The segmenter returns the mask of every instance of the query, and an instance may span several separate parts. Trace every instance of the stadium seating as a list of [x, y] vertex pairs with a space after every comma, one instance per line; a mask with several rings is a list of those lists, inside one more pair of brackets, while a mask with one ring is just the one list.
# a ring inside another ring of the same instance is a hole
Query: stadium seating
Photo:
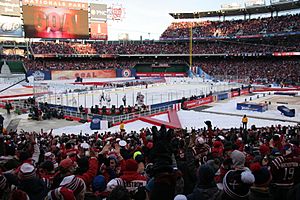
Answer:
[[231, 36], [242, 36], [246, 35], [269, 34], [274, 33], [295, 32], [299, 31], [300, 27], [300, 18], [299, 14], [295, 15], [290, 15], [275, 17], [253, 19], [243, 20], [221, 21], [212, 21], [190, 22], [173, 22], [164, 32], [161, 36], [161, 38], [189, 38], [190, 28], [191, 26], [193, 29], [193, 37], [208, 37]]

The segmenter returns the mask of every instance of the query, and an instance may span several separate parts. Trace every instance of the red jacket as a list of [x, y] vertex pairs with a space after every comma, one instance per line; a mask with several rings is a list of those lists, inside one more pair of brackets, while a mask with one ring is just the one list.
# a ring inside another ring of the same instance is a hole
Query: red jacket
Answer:
[[135, 192], [137, 191], [139, 187], [143, 187], [146, 186], [147, 181], [146, 177], [134, 171], [125, 171], [121, 177], [120, 178], [124, 181], [124, 185], [126, 189], [130, 192]]
[[84, 181], [86, 185], [87, 186], [91, 184], [93, 180], [93, 178], [97, 175], [98, 169], [98, 160], [95, 158], [90, 158], [89, 161], [89, 168], [87, 172], [86, 171], [83, 175], [79, 175], [76, 177], [78, 177], [84, 180]]

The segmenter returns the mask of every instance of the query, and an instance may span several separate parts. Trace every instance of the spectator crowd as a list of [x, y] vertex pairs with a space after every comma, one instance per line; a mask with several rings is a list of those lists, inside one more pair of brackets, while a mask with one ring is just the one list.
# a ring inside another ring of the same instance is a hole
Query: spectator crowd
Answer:
[[300, 161], [299, 148], [300, 126], [276, 126], [257, 128], [255, 127], [225, 130], [214, 128], [210, 121], [205, 121], [207, 127], [189, 132], [184, 129], [167, 129], [163, 124], [159, 130], [156, 126], [151, 129], [143, 128], [138, 132], [126, 132], [126, 126], [122, 123], [118, 132], [93, 133], [93, 135], [77, 134], [55, 136], [50, 132], [41, 131], [32, 133], [21, 131], [4, 133], [4, 146], [1, 146], [0, 169], [0, 198], [4, 200], [41, 200], [45, 199], [50, 200], [58, 199], [71, 200], [99, 200], [103, 199], [114, 200], [167, 200], [180, 199], [197, 200], [238, 199], [287, 200], [294, 200], [299, 199], [300, 181]]
[[161, 39], [172, 38], [190, 38], [190, 29], [192, 26], [193, 32], [193, 37], [198, 38], [203, 37], [238, 36], [244, 36], [264, 34], [284, 33], [291, 32], [296, 32], [300, 30], [300, 17], [299, 13], [294, 15], [287, 15], [272, 17], [241, 20], [214, 21], [208, 21], [186, 22], [174, 22], [165, 30], [161, 36]]
[[[44, 43], [38, 42], [31, 45], [34, 54], [41, 54], [52, 55], [61, 54], [66, 55], [87, 54], [91, 55], [98, 54], [128, 55], [143, 54], [190, 54], [190, 49], [189, 42], [168, 42], [158, 41], [156, 42], [149, 42], [127, 43], [107, 44], [99, 42], [90, 44], [68, 43], [69, 42], [58, 43], [48, 42]], [[265, 53], [282, 52], [295, 51], [299, 50], [299, 44], [293, 41], [283, 42], [285, 41], [279, 42], [274, 45], [255, 42], [250, 43], [227, 41], [211, 42], [195, 41], [193, 44], [193, 54], [219, 54], [242, 53]]]

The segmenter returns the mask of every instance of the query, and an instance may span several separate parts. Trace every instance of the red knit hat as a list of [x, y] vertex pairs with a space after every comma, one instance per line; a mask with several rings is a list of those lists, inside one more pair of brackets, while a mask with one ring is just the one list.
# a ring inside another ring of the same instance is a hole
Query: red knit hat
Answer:
[[263, 167], [260, 165], [261, 164], [257, 162], [250, 165], [250, 167], [251, 171], [255, 178], [255, 184], [258, 186], [265, 186], [269, 184], [272, 178], [271, 174], [268, 169], [267, 167]]
[[259, 152], [260, 150], [261, 155], [266, 155], [270, 153], [270, 148], [266, 145], [264, 144], [259, 147]]
[[49, 192], [47, 196], [48, 200], [76, 200], [72, 190], [69, 189], [64, 187], [60, 187], [56, 189]]
[[26, 163], [25, 163], [21, 165], [19, 173], [18, 172], [18, 177], [20, 180], [29, 179], [36, 177], [36, 171], [33, 165]]
[[153, 143], [152, 142], [148, 142], [147, 144], [147, 148], [150, 149], [154, 148], [153, 147]]
[[62, 160], [59, 165], [61, 167], [65, 169], [68, 169], [76, 164], [74, 162], [72, 159], [68, 158], [67, 158], [63, 160]]
[[138, 163], [133, 159], [129, 159], [127, 160], [126, 161], [126, 171], [137, 171], [138, 167]]
[[220, 141], [215, 141], [213, 144], [214, 149], [215, 148], [219, 148], [223, 146], [222, 142]]

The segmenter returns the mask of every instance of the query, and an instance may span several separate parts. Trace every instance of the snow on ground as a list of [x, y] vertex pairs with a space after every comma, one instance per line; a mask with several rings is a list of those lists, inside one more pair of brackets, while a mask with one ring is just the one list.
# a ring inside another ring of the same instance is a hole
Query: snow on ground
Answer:
[[[206, 127], [203, 121], [211, 120], [213, 127], [217, 127], [221, 129], [228, 129], [234, 127], [240, 128], [241, 124], [241, 117], [207, 113], [192, 111], [186, 111], [182, 110], [177, 113], [181, 122], [182, 127], [185, 128], [185, 127], [189, 130], [192, 128], [197, 128], [195, 129]], [[84, 134], [92, 134], [96, 131], [90, 129], [90, 123], [86, 123], [82, 125], [66, 127], [58, 129], [54, 129], [52, 134], [59, 135], [63, 133], [72, 134], [78, 134], [81, 132]], [[250, 116], [249, 120], [248, 127], [254, 125], [258, 127], [268, 126], [281, 124], [282, 125], [296, 125], [296, 123], [285, 122], [269, 120], [264, 120], [252, 118]], [[154, 125], [138, 120], [124, 125], [127, 132], [134, 131], [140, 132], [138, 131], [142, 129], [147, 127], [150, 128]], [[159, 119], [163, 120], [168, 121], [167, 113], [162, 115], [154, 116], [153, 118]], [[101, 130], [97, 132], [103, 132], [108, 131], [115, 132], [119, 131], [119, 126], [109, 128], [108, 130]]]
[[[289, 104], [284, 106], [286, 106], [291, 109], [295, 109], [296, 111], [296, 116], [292, 118], [291, 117], [287, 117], [283, 115], [277, 110], [277, 106], [279, 105], [283, 105], [284, 104], [276, 104], [276, 102], [272, 102], [272, 104], [268, 106], [268, 110], [265, 112], [258, 112], [246, 110], [237, 110], [236, 107], [237, 103], [244, 102], [244, 101], [246, 97], [248, 101], [250, 97], [250, 96], [243, 96], [239, 97], [236, 97], [232, 99], [228, 100], [220, 101], [209, 105], [214, 106], [212, 107], [204, 110], [207, 111], [211, 111], [220, 113], [233, 114], [243, 115], [245, 114], [248, 116], [258, 117], [271, 119], [286, 120], [291, 120], [300, 122], [300, 105], [293, 105]], [[268, 101], [268, 99], [274, 95], [267, 95], [263, 98], [261, 93], [259, 99], [257, 99], [257, 94], [251, 96], [252, 98], [254, 102]], [[288, 97], [283, 95], [282, 95], [276, 95], [281, 97], [283, 102]], [[295, 98], [300, 98], [298, 97], [292, 97]]]
[[[81, 131], [83, 135], [84, 134], [92, 134], [97, 131], [90, 129], [90, 123], [85, 123], [85, 124], [74, 126], [63, 127], [58, 129], [54, 129], [52, 133], [55, 135], [61, 135], [62, 133], [71, 134], [80, 134]], [[137, 120], [137, 121], [130, 123], [125, 124], [125, 129], [130, 132], [131, 131], [135, 131], [140, 132], [138, 131], [142, 129], [148, 127], [150, 128], [154, 125], [141, 121], [142, 120]], [[169, 122], [167, 114], [161, 114], [163, 115], [158, 115], [153, 117], [153, 118]], [[102, 130], [97, 132], [103, 132], [108, 131], [115, 132], [119, 131], [119, 126], [115, 126], [110, 128], [107, 130]]]

